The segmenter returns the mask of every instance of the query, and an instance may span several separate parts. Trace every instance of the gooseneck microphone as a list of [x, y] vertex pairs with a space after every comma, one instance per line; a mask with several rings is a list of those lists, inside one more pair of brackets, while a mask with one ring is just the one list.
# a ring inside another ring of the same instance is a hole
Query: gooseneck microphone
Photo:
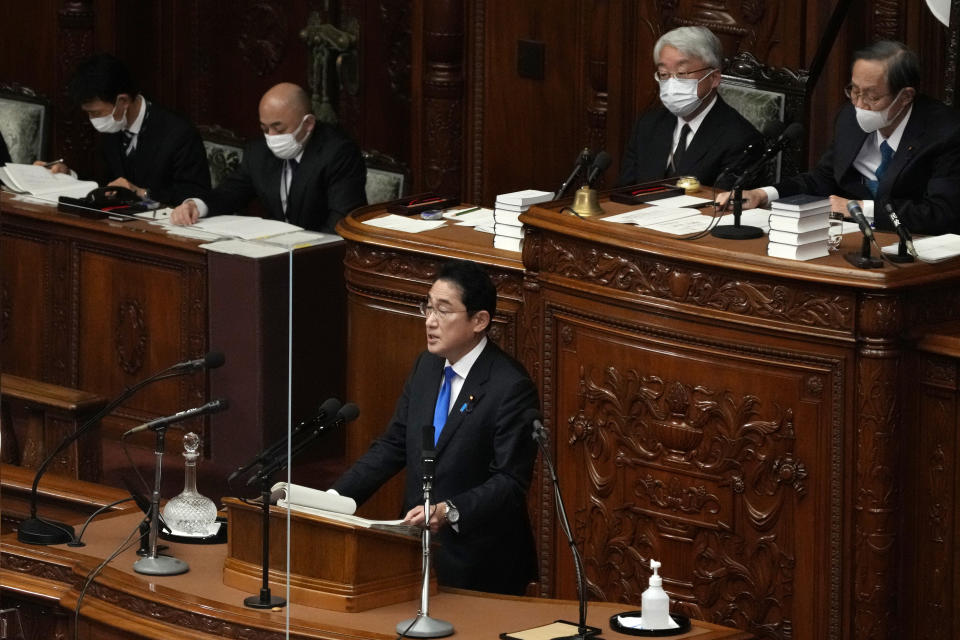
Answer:
[[209, 402], [199, 407], [184, 410], [171, 415], [155, 419], [126, 431], [122, 437], [126, 437], [147, 430], [156, 430], [177, 422], [225, 410], [230, 406], [226, 399], [221, 398]]
[[589, 165], [593, 156], [592, 151], [587, 147], [585, 147], [578, 155], [575, 161], [573, 169], [570, 175], [561, 185], [554, 195], [554, 200], [561, 198], [564, 195], [578, 175]]
[[882, 252], [876, 242], [873, 231], [858, 202], [854, 200], [849, 200], [847, 204], [847, 210], [858, 224], [863, 235], [863, 239], [860, 253], [853, 252], [845, 254], [843, 258], [858, 268], [878, 268], [883, 266], [883, 261], [879, 258], [871, 256], [871, 251], [870, 247], [871, 243], [877, 246], [878, 251]]
[[745, 182], [749, 179], [754, 176], [756, 172], [786, 147], [797, 142], [803, 134], [804, 130], [803, 126], [799, 122], [794, 122], [789, 125], [772, 141], [768, 143], [766, 147], [756, 161], [746, 170], [741, 175], [734, 184], [733, 189], [742, 188]]
[[604, 150], [601, 150], [594, 159], [587, 176], [587, 186], [592, 188], [593, 184], [599, 176], [601, 174], [610, 166], [612, 159], [609, 153]]
[[902, 254], [906, 251], [907, 257], [914, 259], [918, 259], [918, 254], [914, 246], [912, 235], [908, 229], [900, 221], [890, 202], [884, 204], [884, 209], [888, 215], [900, 239], [900, 247], [898, 247], [898, 255], [889, 257], [895, 261], [908, 262]]
[[[338, 398], [331, 397], [324, 401], [320, 406], [317, 414], [300, 422], [290, 435], [290, 438], [295, 439], [308, 427], [318, 427], [324, 424], [324, 421], [336, 415], [342, 405]], [[233, 471], [226, 479], [229, 485], [233, 480], [253, 467], [271, 459], [287, 449], [288, 437], [283, 438], [264, 449], [253, 457], [250, 461]]]
[[587, 605], [585, 574], [581, 555], [574, 539], [564, 505], [555, 468], [549, 453], [547, 432], [542, 423], [540, 412], [534, 408], [528, 408], [520, 419], [525, 424], [531, 424], [533, 429], [532, 436], [539, 446], [543, 460], [547, 467], [554, 490], [555, 502], [558, 519], [572, 553], [576, 572], [579, 612], [578, 629], [576, 634], [553, 639], [556, 640], [587, 640], [600, 634], [600, 630], [586, 625]]
[[224, 365], [225, 356], [220, 351], [211, 351], [201, 359], [184, 361], [173, 365], [129, 387], [62, 441], [44, 460], [38, 468], [32, 484], [30, 500], [30, 517], [20, 523], [17, 534], [18, 540], [24, 543], [42, 545], [62, 544], [74, 539], [74, 528], [69, 525], [37, 517], [37, 498], [39, 481], [51, 463], [64, 449], [83, 435], [94, 425], [145, 386], [160, 380], [192, 373], [201, 367], [214, 368]]

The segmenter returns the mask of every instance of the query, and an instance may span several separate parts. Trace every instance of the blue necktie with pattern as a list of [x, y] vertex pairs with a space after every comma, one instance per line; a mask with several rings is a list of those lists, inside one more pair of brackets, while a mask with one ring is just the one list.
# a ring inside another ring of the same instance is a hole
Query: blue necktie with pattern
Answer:
[[447, 420], [449, 409], [452, 381], [453, 378], [456, 374], [451, 366], [446, 366], [444, 370], [444, 379], [436, 403], [433, 422], [435, 429], [435, 445], [439, 440], [440, 434]]
[[881, 161], [875, 172], [876, 180], [867, 180], [868, 187], [873, 195], [876, 197], [880, 181], [887, 170], [895, 152], [885, 139], [880, 145]]

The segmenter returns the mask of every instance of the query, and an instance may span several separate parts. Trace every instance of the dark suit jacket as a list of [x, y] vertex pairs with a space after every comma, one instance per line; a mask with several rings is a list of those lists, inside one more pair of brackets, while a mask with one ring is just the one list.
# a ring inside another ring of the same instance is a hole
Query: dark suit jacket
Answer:
[[[762, 144], [762, 136], [742, 115], [730, 106], [718, 95], [714, 104], [691, 141], [677, 169], [680, 175], [695, 175], [702, 184], [726, 188], [732, 184], [734, 177], [724, 178], [716, 185], [717, 178], [724, 169], [736, 163], [747, 145], [753, 143]], [[622, 186], [661, 178], [665, 176], [668, 157], [672, 151], [672, 137], [678, 118], [661, 105], [647, 111], [637, 120], [623, 158], [618, 184]]]
[[6, 163], [11, 162], [11, 157], [5, 142], [1, 133], [0, 136], [0, 166]]
[[[467, 376], [438, 442], [434, 490], [434, 503], [450, 499], [460, 512], [459, 532], [443, 526], [438, 536], [441, 546], [435, 554], [438, 579], [444, 585], [492, 592], [522, 594], [528, 582], [536, 577], [535, 549], [525, 500], [537, 452], [531, 425], [520, 420], [526, 409], [538, 406], [537, 391], [522, 366], [489, 341]], [[403, 513], [422, 502], [421, 437], [423, 425], [431, 425], [442, 376], [444, 359], [424, 351], [416, 361], [387, 430], [353, 466], [335, 483], [333, 489], [362, 503], [403, 467], [407, 470]]]
[[918, 95], [897, 150], [879, 184], [876, 199], [853, 164], [868, 135], [857, 124], [854, 106], [846, 104], [836, 118], [833, 142], [814, 169], [775, 185], [781, 197], [802, 193], [825, 196], [836, 195], [850, 199], [875, 200], [875, 226], [879, 229], [892, 229], [892, 223], [883, 208], [883, 203], [890, 202], [901, 221], [911, 232], [925, 234], [960, 233], [960, 112], [926, 96]]
[[139, 187], [148, 188], [151, 199], [175, 206], [188, 197], [204, 197], [210, 189], [210, 174], [203, 142], [198, 132], [189, 121], [151, 101], [137, 140], [137, 147], [129, 157], [123, 153], [123, 137], [121, 133], [100, 135], [101, 147], [107, 171], [101, 177], [101, 183], [104, 184], [122, 176]]
[[333, 233], [336, 223], [352, 210], [366, 204], [365, 187], [365, 166], [357, 145], [335, 127], [318, 122], [307, 144], [290, 186], [287, 216], [284, 216], [280, 195], [280, 184], [283, 161], [274, 156], [261, 135], [246, 145], [240, 169], [225, 178], [205, 199], [210, 215], [233, 213], [247, 206], [254, 197], [258, 197], [270, 218], [282, 220], [312, 230]]

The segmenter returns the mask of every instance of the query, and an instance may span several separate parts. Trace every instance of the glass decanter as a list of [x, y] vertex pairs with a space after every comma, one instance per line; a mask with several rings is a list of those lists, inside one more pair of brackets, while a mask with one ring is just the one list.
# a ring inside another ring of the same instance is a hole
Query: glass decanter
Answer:
[[209, 535], [217, 516], [217, 510], [213, 501], [199, 493], [196, 486], [197, 463], [199, 456], [200, 436], [190, 431], [183, 438], [185, 465], [185, 485], [183, 491], [167, 503], [162, 511], [164, 519], [175, 533], [199, 536]]

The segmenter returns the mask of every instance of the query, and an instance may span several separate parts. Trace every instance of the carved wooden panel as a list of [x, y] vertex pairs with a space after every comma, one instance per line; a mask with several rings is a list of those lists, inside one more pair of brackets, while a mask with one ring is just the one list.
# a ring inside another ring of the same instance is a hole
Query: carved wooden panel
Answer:
[[[656, 331], [635, 314], [630, 320], [614, 320], [605, 308], [557, 305], [546, 302], [544, 378], [554, 381], [543, 401], [554, 433], [558, 470], [578, 544], [583, 552], [591, 598], [637, 604], [648, 580], [650, 558], [664, 562], [665, 585], [675, 602], [673, 611], [750, 631], [759, 638], [813, 637], [839, 625], [839, 534], [822, 546], [809, 544], [812, 527], [839, 533], [840, 447], [841, 359], [819, 355], [811, 345], [796, 344], [787, 351], [704, 339], [695, 326]], [[558, 597], [575, 597], [573, 576], [561, 532], [556, 529], [551, 554], [556, 560], [551, 575]], [[816, 620], [805, 614], [813, 607], [822, 612]]]
[[0, 248], [0, 278], [3, 288], [3, 332], [1, 345], [6, 372], [35, 379], [43, 379], [44, 367], [43, 348], [46, 320], [50, 313], [47, 306], [48, 298], [37, 294], [48, 290], [51, 274], [45, 269], [46, 263], [43, 257], [48, 250], [49, 244], [44, 238], [7, 233], [2, 236]]

